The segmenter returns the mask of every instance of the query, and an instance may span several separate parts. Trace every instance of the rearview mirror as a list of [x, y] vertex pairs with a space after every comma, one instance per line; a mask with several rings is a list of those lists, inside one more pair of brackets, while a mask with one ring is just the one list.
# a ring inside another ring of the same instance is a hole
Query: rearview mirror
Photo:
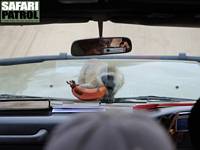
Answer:
[[109, 38], [98, 38], [90, 39], [78, 40], [74, 42], [73, 43], [71, 47], [71, 54], [74, 56], [83, 56], [98, 55], [115, 54], [126, 53], [131, 51], [132, 47], [132, 45], [130, 39], [123, 37], [113, 37]]

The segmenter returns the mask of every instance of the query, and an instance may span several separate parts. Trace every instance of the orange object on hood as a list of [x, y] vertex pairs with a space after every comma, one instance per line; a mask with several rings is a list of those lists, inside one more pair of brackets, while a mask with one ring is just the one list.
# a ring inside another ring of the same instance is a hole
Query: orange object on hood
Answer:
[[71, 86], [73, 95], [79, 99], [80, 100], [88, 101], [97, 100], [101, 100], [105, 95], [107, 90], [105, 86], [103, 86], [96, 88], [86, 88], [82, 87], [79, 85], [74, 82], [76, 81], [70, 80], [72, 81], [67, 81], [67, 83]]

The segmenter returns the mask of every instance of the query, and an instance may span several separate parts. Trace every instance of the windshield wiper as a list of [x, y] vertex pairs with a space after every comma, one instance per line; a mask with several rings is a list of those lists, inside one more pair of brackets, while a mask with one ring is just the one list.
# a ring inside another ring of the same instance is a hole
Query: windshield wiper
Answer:
[[[115, 99], [114, 103], [139, 103], [156, 102], [173, 102], [190, 101], [196, 101], [196, 99], [178, 98], [170, 97], [152, 96], [140, 96], [136, 97], [132, 97], [116, 98]], [[71, 99], [61, 98], [50, 97], [46, 97], [28, 96], [24, 95], [6, 94], [0, 94], [0, 101], [30, 101], [34, 100], [39, 101], [71, 101]]]
[[115, 102], [118, 103], [140, 103], [155, 102], [174, 102], [189, 101], [196, 101], [196, 99], [180, 98], [170, 97], [154, 96], [139, 96], [137, 97], [129, 97], [119, 98], [115, 98]]

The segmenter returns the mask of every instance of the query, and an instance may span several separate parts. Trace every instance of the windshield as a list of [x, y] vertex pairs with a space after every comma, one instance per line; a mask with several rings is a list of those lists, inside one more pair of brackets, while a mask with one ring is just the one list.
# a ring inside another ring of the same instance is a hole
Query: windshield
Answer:
[[[102, 59], [104, 60], [99, 59], [99, 61], [105, 62], [109, 64], [115, 65], [124, 76], [124, 83], [117, 93], [115, 97], [117, 98], [124, 97], [131, 97], [149, 95], [183, 98], [195, 99], [199, 98], [200, 72], [200, 67], [199, 63], [194, 62], [180, 61], [155, 61], [123, 59]], [[88, 60], [65, 60], [61, 61], [48, 61], [40, 63], [27, 64], [10, 66], [0, 66], [0, 94], [11, 94], [24, 95], [39, 96], [52, 97], [67, 98], [71, 100], [76, 99], [73, 95], [70, 87], [65, 82], [71, 80], [77, 81], [80, 74], [80, 71], [83, 66]]]
[[[120, 72], [123, 76], [124, 80], [118, 89], [115, 94], [116, 98], [126, 97], [149, 96], [160, 96], [182, 98], [195, 99], [199, 99], [200, 71], [200, 67], [198, 62], [189, 61], [155, 60], [124, 59], [99, 59], [99, 61], [114, 65]], [[93, 38], [98, 37], [98, 28], [97, 23], [92, 21], [88, 23], [64, 24], [31, 25], [29, 26], [0, 26], [0, 54], [0, 58], [6, 58], [49, 55], [56, 55], [60, 53], [66, 53], [71, 56], [70, 50], [72, 42], [79, 39]], [[0, 94], [10, 94], [64, 98], [71, 100], [77, 99], [73, 94], [69, 85], [65, 81], [75, 80], [78, 84], [81, 69], [88, 60], [84, 59], [69, 59], [71, 60], [47, 61], [39, 63], [26, 64], [6, 66], [0, 66]], [[123, 36], [131, 39], [133, 49], [131, 53], [121, 54], [124, 55], [137, 55], [176, 56], [180, 53], [185, 53], [190, 56], [200, 56], [200, 50], [199, 52], [200, 42], [197, 40], [200, 39], [200, 30], [196, 28], [168, 27], [150, 26], [123, 24], [109, 22], [105, 22], [103, 33], [104, 37]]]
[[[19, 26], [0, 26], [0, 58], [21, 57], [29, 56], [48, 55], [52, 55], [61, 53], [66, 53], [71, 54], [70, 50], [72, 42], [79, 39], [93, 38], [98, 37], [98, 26], [96, 22], [91, 21], [87, 23], [77, 23], [53, 24], [41, 25]], [[129, 37], [133, 44], [133, 48], [132, 52], [127, 54], [128, 55], [177, 55], [180, 53], [185, 53], [188, 55], [199, 56], [200, 52], [199, 48], [200, 46], [200, 42], [198, 42], [200, 38], [200, 32], [199, 28], [168, 27], [150, 26], [127, 24], [113, 23], [108, 21], [104, 23], [103, 36], [106, 37], [118, 36]]]

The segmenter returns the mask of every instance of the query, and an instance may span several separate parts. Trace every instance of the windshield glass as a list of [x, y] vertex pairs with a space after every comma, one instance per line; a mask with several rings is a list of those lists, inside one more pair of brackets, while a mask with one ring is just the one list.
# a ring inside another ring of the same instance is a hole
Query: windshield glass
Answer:
[[[157, 61], [153, 60], [149, 61], [145, 60], [117, 59], [99, 59], [99, 61], [105, 62], [109, 64], [115, 65], [124, 76], [124, 83], [117, 93], [115, 97], [117, 98], [124, 97], [131, 97], [149, 95], [183, 98], [195, 99], [199, 98], [200, 72], [200, 67], [199, 63], [195, 62], [177, 61]], [[40, 63], [27, 64], [10, 66], [0, 66], [0, 94], [8, 94], [27, 95], [36, 96], [55, 97], [72, 99], [76, 99], [72, 94], [70, 86], [66, 84], [66, 81], [73, 80], [77, 82], [80, 74], [80, 71], [83, 66], [89, 60], [66, 60], [62, 61], [48, 61]]]
[[[71, 54], [70, 50], [72, 42], [76, 40], [89, 38], [93, 38], [98, 37], [98, 24], [92, 21], [87, 23], [79, 23], [53, 24], [41, 25], [19, 26], [0, 26], [0, 58], [20, 57], [31, 56], [46, 55], [50, 55], [62, 53], [66, 53]], [[199, 46], [200, 48], [200, 42], [198, 42], [200, 38], [200, 32], [199, 28], [168, 27], [150, 26], [127, 24], [113, 23], [108, 21], [104, 23], [104, 27], [103, 34], [104, 37], [120, 36], [125, 37], [129, 37], [133, 44], [133, 51], [125, 55], [177, 55], [180, 53], [187, 53], [187, 55], [200, 56]]]

